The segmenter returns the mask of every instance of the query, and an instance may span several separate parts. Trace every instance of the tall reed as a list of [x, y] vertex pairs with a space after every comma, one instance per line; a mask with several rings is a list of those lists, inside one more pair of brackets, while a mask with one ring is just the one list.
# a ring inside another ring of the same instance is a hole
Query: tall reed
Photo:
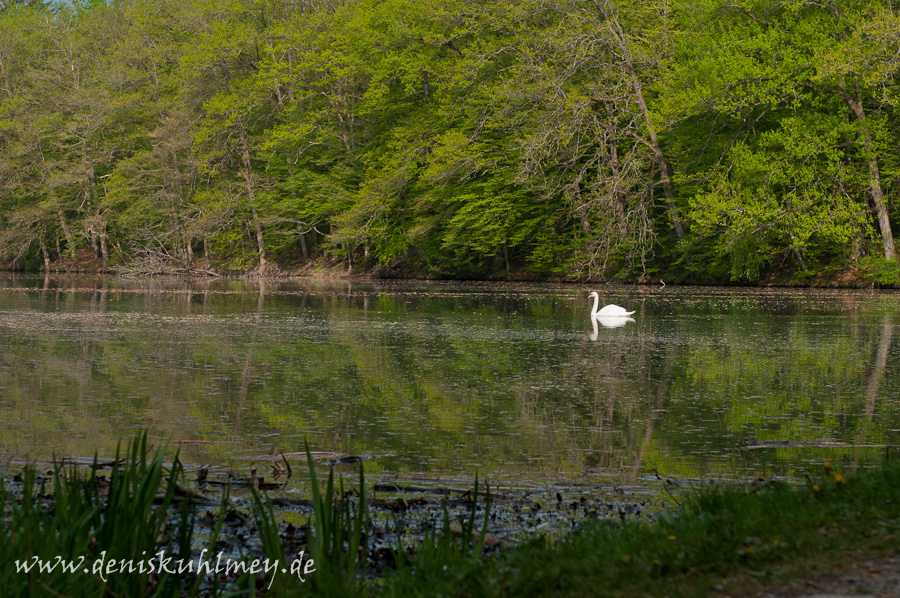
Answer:
[[4, 519], [0, 531], [0, 596], [150, 596], [181, 595], [184, 577], [163, 572], [151, 576], [147, 562], [162, 549], [171, 550], [170, 556], [190, 558], [191, 517], [186, 507], [170, 524], [168, 511], [173, 502], [177, 481], [184, 471], [176, 453], [171, 466], [164, 463], [165, 447], [148, 456], [147, 435], [143, 433], [130, 443], [123, 454], [119, 446], [108, 480], [103, 476], [96, 457], [86, 478], [74, 468], [55, 462], [52, 474], [52, 495], [47, 492], [47, 480], [38, 477], [33, 467], [26, 467], [21, 475], [21, 492], [17, 493], [0, 479], [0, 515]]

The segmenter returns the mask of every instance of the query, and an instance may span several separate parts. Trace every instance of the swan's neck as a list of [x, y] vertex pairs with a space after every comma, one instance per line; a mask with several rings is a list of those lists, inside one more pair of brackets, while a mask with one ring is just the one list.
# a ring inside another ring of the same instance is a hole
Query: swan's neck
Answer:
[[598, 311], [599, 303], [599, 295], [594, 293], [593, 298], [593, 307], [591, 313], [592, 316], [596, 315]]

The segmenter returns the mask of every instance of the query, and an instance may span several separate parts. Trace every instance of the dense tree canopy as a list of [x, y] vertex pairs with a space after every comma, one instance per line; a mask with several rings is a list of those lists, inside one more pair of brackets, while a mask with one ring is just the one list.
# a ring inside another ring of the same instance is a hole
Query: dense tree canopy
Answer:
[[900, 280], [894, 234], [900, 221], [900, 142], [895, 75], [900, 63], [900, 19], [892, 0], [651, 0], [634, 4], [607, 0], [415, 0], [75, 0], [74, 2], [0, 2], [0, 261], [11, 267], [146, 266], [268, 272], [329, 260], [405, 274], [468, 276], [519, 274], [589, 278], [642, 277], [705, 281], [752, 281], [781, 274], [812, 277], [826, 272], [857, 271], [890, 285]]

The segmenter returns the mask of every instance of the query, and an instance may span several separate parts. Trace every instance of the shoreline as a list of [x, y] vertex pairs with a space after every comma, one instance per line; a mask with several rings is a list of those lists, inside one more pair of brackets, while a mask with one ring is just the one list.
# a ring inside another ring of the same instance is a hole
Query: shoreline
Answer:
[[385, 276], [376, 269], [358, 269], [347, 271], [345, 267], [312, 267], [291, 270], [273, 269], [268, 273], [261, 275], [253, 269], [242, 272], [179, 268], [148, 270], [123, 268], [89, 269], [17, 270], [0, 267], [0, 273], [7, 275], [39, 277], [58, 276], [80, 276], [117, 277], [143, 279], [168, 278], [202, 280], [286, 281], [291, 280], [359, 280], [366, 281], [459, 282], [554, 284], [576, 286], [588, 285], [610, 287], [640, 286], [645, 287], [678, 287], [772, 289], [816, 289], [893, 291], [900, 290], [900, 286], [884, 286], [860, 277], [845, 277], [842, 281], [832, 280], [825, 281], [801, 280], [797, 279], [761, 281], [754, 283], [743, 283], [731, 281], [711, 281], [667, 282], [659, 278], [617, 279], [610, 280], [596, 279], [583, 280], [557, 277], [537, 277], [533, 275], [480, 277], [461, 277], [420, 274], [405, 276]]

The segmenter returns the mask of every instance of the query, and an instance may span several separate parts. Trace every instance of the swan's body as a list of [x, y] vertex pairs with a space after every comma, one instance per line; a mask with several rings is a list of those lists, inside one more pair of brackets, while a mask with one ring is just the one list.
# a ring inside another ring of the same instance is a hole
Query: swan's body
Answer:
[[628, 311], [624, 308], [613, 304], [609, 304], [598, 310], [599, 302], [599, 296], [597, 292], [591, 292], [589, 296], [594, 300], [592, 309], [590, 314], [592, 318], [604, 318], [627, 317], [635, 313], [634, 311]]

